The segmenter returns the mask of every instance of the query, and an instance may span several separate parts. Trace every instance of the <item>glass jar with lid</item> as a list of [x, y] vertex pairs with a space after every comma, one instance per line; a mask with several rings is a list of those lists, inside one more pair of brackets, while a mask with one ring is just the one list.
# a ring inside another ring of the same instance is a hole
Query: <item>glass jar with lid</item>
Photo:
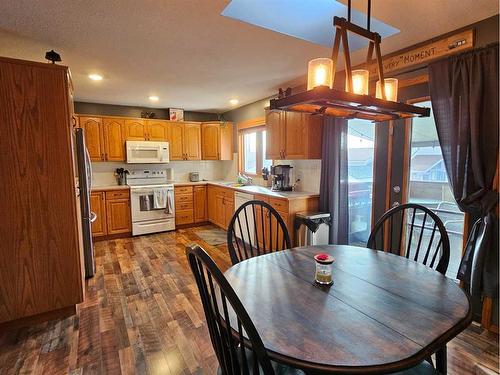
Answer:
[[315, 280], [318, 284], [325, 285], [329, 285], [333, 283], [333, 262], [336, 260], [328, 254], [318, 254], [314, 256], [316, 266], [315, 269]]

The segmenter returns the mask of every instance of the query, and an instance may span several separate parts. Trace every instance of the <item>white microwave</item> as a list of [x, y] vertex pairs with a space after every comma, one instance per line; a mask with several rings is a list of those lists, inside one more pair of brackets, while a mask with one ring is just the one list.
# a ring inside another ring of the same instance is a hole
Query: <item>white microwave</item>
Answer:
[[169, 163], [169, 146], [168, 142], [146, 141], [126, 141], [126, 147], [127, 163]]

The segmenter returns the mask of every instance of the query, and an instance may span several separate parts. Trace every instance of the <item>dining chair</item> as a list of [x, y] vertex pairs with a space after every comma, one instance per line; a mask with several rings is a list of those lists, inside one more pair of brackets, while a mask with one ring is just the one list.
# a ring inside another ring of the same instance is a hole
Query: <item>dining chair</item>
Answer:
[[257, 200], [252, 200], [244, 203], [236, 210], [228, 226], [227, 235], [227, 240], [231, 261], [233, 265], [238, 263], [243, 260], [256, 256], [272, 252], [291, 248], [291, 240], [285, 223], [279, 213], [269, 204], [265, 202]]
[[223, 274], [209, 255], [199, 245], [191, 245], [186, 248], [186, 254], [200, 294], [212, 344], [219, 362], [218, 374], [226, 375], [241, 374], [268, 374], [305, 375], [302, 371], [272, 362], [269, 358], [261, 338], [243, 305]]
[[[436, 270], [445, 276], [447, 270], [450, 256], [450, 246], [448, 234], [441, 220], [435, 213], [425, 206], [413, 203], [407, 203], [395, 207], [386, 212], [376, 223], [367, 241], [367, 247], [376, 250], [384, 250], [393, 253], [405, 247], [405, 251], [399, 251], [399, 254]], [[406, 231], [402, 229], [406, 224], [408, 228]]]

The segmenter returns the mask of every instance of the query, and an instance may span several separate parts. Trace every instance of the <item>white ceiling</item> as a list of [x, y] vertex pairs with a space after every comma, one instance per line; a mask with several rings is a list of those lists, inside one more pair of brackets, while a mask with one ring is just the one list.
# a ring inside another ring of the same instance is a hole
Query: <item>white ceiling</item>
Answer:
[[[192, 110], [220, 112], [230, 109], [229, 98], [237, 98], [242, 105], [274, 94], [280, 86], [292, 86], [303, 81], [309, 59], [330, 54], [329, 49], [301, 40], [237, 21], [219, 15], [229, 0], [90, 0], [82, 1], [60, 0], [1, 0], [0, 5], [0, 55], [42, 61], [46, 50], [54, 49], [62, 55], [64, 65], [70, 66], [74, 80], [76, 100], [93, 102], [157, 107], [176, 107]], [[383, 40], [381, 53], [386, 54], [492, 16], [498, 13], [498, 0], [405, 0], [373, 0], [372, 16], [401, 30], [399, 34]], [[105, 76], [102, 82], [90, 81], [87, 76], [94, 71]], [[362, 0], [353, 0], [353, 7], [364, 11], [366, 2]], [[354, 63], [361, 62], [366, 52], [359, 51], [353, 55]], [[160, 102], [152, 103], [147, 98], [151, 95], [160, 96]]]

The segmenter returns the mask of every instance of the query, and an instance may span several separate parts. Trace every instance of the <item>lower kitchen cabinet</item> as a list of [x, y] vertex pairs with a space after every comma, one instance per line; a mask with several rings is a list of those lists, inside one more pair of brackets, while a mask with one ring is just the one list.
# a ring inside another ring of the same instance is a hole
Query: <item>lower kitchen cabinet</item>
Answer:
[[176, 212], [176, 225], [188, 225], [190, 224], [206, 222], [208, 218], [207, 215], [207, 189], [205, 185], [196, 185], [194, 186], [177, 186], [174, 188], [174, 192]]
[[203, 186], [195, 186], [193, 191], [194, 205], [194, 223], [206, 222], [208, 218], [207, 215], [207, 187], [202, 185]]
[[132, 229], [130, 207], [130, 195], [128, 190], [114, 190], [112, 191], [93, 191], [90, 197], [91, 211], [97, 215], [96, 219], [92, 224], [92, 237], [103, 237], [109, 235], [114, 235], [130, 233]]
[[209, 221], [226, 230], [234, 213], [234, 193], [233, 189], [209, 185], [207, 194], [208, 198], [208, 215]]

